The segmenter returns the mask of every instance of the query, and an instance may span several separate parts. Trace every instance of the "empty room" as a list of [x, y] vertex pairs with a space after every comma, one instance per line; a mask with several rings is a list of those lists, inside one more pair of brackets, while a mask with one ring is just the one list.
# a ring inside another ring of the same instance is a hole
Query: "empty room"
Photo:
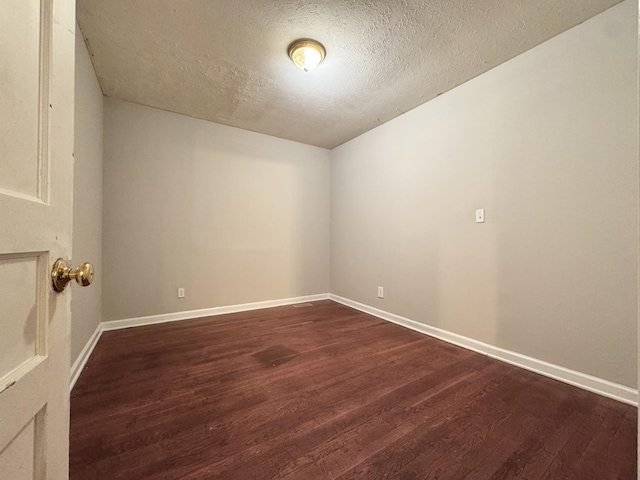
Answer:
[[8, 0], [0, 3], [0, 219], [0, 480], [389, 479], [635, 479], [638, 475], [639, 170], [638, 4], [636, 0], [437, 1], [177, 0]]

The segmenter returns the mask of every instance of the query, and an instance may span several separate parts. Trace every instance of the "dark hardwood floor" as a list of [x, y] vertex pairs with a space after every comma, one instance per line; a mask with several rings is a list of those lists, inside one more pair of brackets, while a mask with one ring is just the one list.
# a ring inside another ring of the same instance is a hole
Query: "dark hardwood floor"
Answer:
[[419, 334], [326, 300], [307, 308], [283, 307], [104, 333], [73, 391], [71, 401], [70, 475], [72, 480], [283, 479], [580, 479], [636, 479], [636, 408], [555, 381]]

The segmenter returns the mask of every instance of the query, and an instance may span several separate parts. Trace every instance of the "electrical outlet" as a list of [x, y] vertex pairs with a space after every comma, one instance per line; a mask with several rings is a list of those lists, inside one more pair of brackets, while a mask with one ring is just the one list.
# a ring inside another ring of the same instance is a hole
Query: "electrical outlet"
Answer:
[[483, 209], [477, 209], [475, 212], [476, 217], [475, 218], [476, 223], [485, 223], [485, 210]]
[[181, 288], [183, 287], [177, 289], [177, 294], [178, 298], [184, 298], [185, 296], [185, 288]]
[[378, 298], [384, 298], [384, 288], [382, 286], [378, 286], [378, 290], [377, 294]]

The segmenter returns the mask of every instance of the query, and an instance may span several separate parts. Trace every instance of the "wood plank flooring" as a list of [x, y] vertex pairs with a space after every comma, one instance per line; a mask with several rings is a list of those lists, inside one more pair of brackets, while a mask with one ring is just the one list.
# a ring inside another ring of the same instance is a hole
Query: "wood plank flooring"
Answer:
[[70, 476], [72, 480], [323, 479], [636, 479], [637, 409], [459, 348], [375, 318], [327, 300], [300, 309], [290, 306], [104, 333], [71, 395]]

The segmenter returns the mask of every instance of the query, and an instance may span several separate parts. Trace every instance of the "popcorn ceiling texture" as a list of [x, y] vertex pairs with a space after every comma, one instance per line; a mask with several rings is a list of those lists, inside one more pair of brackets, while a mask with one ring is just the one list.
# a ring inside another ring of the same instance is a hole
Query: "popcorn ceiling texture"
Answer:
[[[433, 98], [617, 4], [620, 0], [539, 0], [535, 1], [477, 0], [379, 1], [239, 0], [77, 0], [77, 16], [104, 95], [324, 148], [333, 148]], [[328, 56], [317, 69], [307, 74], [296, 68], [286, 55], [289, 43], [304, 36], [323, 42]]]

